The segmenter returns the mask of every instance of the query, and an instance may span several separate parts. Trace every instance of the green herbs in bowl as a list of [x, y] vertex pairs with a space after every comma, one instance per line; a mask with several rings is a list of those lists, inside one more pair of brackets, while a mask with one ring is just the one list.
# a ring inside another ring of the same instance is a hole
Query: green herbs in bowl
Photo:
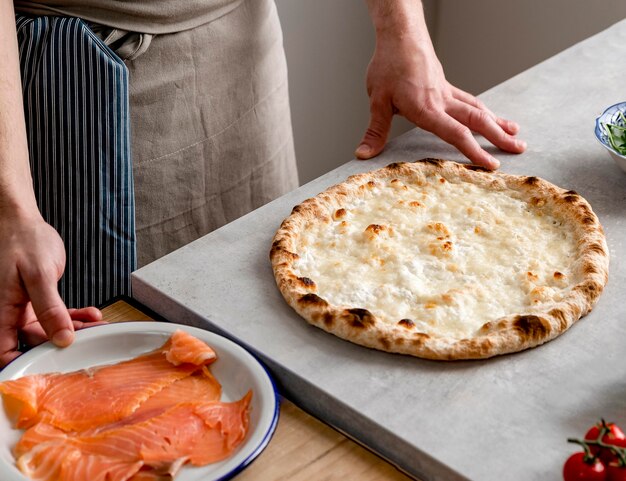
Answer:
[[622, 111], [620, 111], [616, 120], [616, 123], [601, 123], [607, 135], [607, 138], [610, 145], [615, 151], [622, 155], [626, 155], [626, 117]]

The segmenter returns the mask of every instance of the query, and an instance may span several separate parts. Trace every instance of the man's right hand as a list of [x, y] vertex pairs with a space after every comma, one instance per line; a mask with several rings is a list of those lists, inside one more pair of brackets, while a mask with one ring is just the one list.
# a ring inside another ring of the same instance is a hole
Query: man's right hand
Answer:
[[38, 344], [48, 339], [61, 348], [73, 343], [75, 329], [81, 328], [84, 322], [92, 323], [101, 321], [102, 315], [98, 309], [91, 307], [80, 309], [67, 309], [58, 292], [57, 284], [63, 273], [65, 265], [65, 251], [63, 242], [53, 227], [46, 223], [38, 213], [4, 213], [0, 214], [0, 368], [19, 355], [18, 346], [18, 338], [30, 345]]

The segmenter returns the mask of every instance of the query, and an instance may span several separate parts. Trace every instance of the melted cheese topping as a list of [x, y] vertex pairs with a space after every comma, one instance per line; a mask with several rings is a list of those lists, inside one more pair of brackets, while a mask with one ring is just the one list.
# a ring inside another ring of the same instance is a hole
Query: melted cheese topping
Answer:
[[531, 206], [514, 191], [491, 191], [470, 183], [452, 183], [434, 175], [423, 185], [411, 185], [395, 179], [364, 188], [362, 197], [330, 213], [331, 223], [311, 223], [300, 236], [298, 248], [299, 259], [293, 264], [297, 275], [312, 279], [317, 287], [317, 294], [335, 306], [366, 308], [384, 322], [395, 324], [403, 318], [414, 321], [416, 331], [459, 339], [470, 337], [485, 323], [510, 314], [532, 313], [545, 308], [545, 304], [561, 300], [573, 284], [573, 265], [576, 255], [576, 238], [541, 206]]

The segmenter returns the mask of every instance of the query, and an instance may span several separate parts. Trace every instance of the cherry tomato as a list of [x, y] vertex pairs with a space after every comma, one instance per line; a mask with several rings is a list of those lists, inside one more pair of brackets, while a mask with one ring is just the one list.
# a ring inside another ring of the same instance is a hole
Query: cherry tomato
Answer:
[[[609, 429], [609, 432], [602, 437], [602, 442], [621, 447], [626, 447], [626, 436], [622, 430], [618, 426], [613, 423], [605, 423]], [[591, 453], [595, 455], [599, 454], [600, 459], [607, 465], [616, 459], [615, 455], [610, 450], [601, 448], [597, 446], [590, 446]], [[588, 430], [585, 436], [585, 440], [596, 440], [600, 433], [602, 427], [602, 423], [598, 423]]]
[[564, 481], [607, 481], [606, 473], [606, 469], [603, 463], [597, 458], [589, 462], [586, 462], [585, 453], [579, 452], [570, 456], [565, 463], [563, 470]]
[[607, 477], [607, 481], [626, 481], [626, 467], [621, 467], [615, 463], [611, 463], [611, 464], [607, 466], [606, 471]]
[[[603, 448], [599, 456], [604, 463], [607, 467], [613, 463], [618, 464], [619, 459], [617, 455], [609, 450]], [[626, 439], [616, 439], [608, 443], [614, 446], [621, 448], [626, 448]], [[626, 471], [626, 468], [623, 469]]]

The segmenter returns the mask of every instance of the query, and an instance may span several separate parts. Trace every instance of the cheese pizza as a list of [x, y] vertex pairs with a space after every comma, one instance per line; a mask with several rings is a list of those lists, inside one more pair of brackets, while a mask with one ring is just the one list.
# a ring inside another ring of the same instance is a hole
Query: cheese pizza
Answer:
[[308, 322], [342, 338], [371, 348], [440, 360], [485, 358], [537, 346], [559, 335], [592, 309], [608, 279], [608, 250], [601, 225], [587, 202], [577, 192], [564, 190], [540, 178], [516, 176], [490, 172], [474, 166], [431, 158], [412, 163], [395, 163], [377, 171], [356, 175], [295, 207], [276, 233], [270, 255], [276, 282], [286, 301]]

